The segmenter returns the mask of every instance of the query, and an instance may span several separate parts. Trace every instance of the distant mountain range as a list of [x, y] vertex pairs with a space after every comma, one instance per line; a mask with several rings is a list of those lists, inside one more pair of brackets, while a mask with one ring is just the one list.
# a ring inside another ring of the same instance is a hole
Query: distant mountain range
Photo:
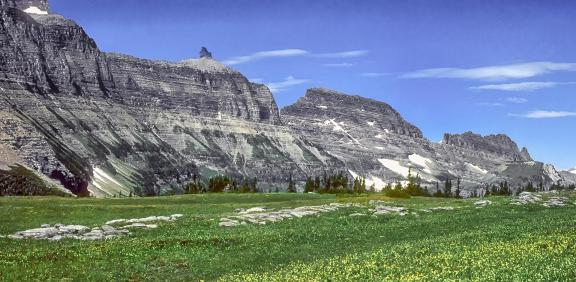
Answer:
[[386, 103], [327, 89], [313, 88], [294, 104], [280, 110], [266, 85], [251, 82], [240, 73], [216, 61], [204, 47], [201, 51], [200, 58], [176, 63], [146, 60], [125, 55], [102, 52], [81, 27], [59, 15], [50, 14], [46, 0], [0, 0], [0, 165], [5, 169], [14, 164], [21, 164], [75, 193], [102, 196], [133, 193], [144, 194], [178, 193], [189, 182], [199, 177], [205, 179], [218, 174], [226, 174], [238, 179], [257, 179], [260, 190], [286, 189], [290, 177], [301, 187], [306, 178], [342, 171], [353, 177], [362, 176], [379, 190], [387, 183], [405, 180], [409, 171], [422, 177], [425, 185], [431, 187], [447, 179], [461, 179], [464, 191], [506, 181], [513, 187], [531, 183], [549, 186], [556, 183], [576, 183], [576, 171], [558, 172], [553, 166], [533, 160], [526, 148], [519, 149], [515, 142], [504, 134], [483, 136], [468, 132], [461, 134], [446, 134], [442, 143], [429, 142], [417, 127], [403, 119], [400, 114]]

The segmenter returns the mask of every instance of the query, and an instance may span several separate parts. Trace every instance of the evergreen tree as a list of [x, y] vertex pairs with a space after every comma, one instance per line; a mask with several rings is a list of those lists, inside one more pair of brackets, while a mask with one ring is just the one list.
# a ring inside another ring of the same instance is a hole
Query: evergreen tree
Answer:
[[287, 190], [288, 193], [295, 193], [297, 192], [292, 178], [292, 174], [290, 173], [289, 177], [289, 181], [287, 182], [289, 182]]
[[305, 184], [304, 193], [310, 193], [315, 191], [315, 182], [310, 178], [312, 177], [308, 177], [306, 182]]
[[451, 179], [447, 179], [445, 180], [444, 189], [444, 193], [443, 193], [445, 197], [451, 197], [452, 193], [452, 184]]
[[370, 186], [369, 191], [369, 193], [374, 193], [376, 192], [376, 188], [374, 183]]
[[457, 180], [457, 185], [454, 197], [456, 198], [460, 198], [460, 194], [461, 190], [460, 191], [461, 180], [459, 177]]

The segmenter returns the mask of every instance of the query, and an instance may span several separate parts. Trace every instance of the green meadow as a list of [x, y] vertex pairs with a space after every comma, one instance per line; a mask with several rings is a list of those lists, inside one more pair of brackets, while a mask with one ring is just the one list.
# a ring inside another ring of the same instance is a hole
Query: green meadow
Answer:
[[[177, 214], [185, 215], [179, 221], [162, 223], [154, 230], [135, 230], [130, 236], [100, 241], [83, 241], [67, 239], [61, 241], [0, 239], [0, 280], [7, 281], [303, 281], [570, 281], [576, 280], [576, 206], [572, 204], [562, 207], [547, 208], [540, 205], [510, 206], [510, 197], [489, 197], [493, 204], [483, 208], [475, 208], [473, 199], [422, 198], [392, 199], [376, 194], [358, 196], [278, 193], [274, 194], [209, 194], [146, 198], [103, 199], [44, 197], [0, 197], [0, 234], [5, 235], [47, 224], [77, 224], [92, 227], [103, 225], [107, 220]], [[218, 227], [220, 218], [234, 214], [234, 209], [261, 206], [280, 208], [320, 205], [338, 202], [367, 204], [372, 199], [384, 200], [390, 205], [406, 207], [417, 214], [349, 217], [353, 213], [368, 213], [369, 207], [351, 207], [315, 216], [291, 219], [265, 225], [246, 225], [230, 228]], [[432, 207], [454, 207], [454, 210], [421, 211]]]

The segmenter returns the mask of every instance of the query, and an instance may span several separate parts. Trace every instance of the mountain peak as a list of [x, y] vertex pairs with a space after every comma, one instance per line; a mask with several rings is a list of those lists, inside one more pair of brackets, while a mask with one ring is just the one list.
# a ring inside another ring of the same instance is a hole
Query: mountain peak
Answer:
[[474, 149], [496, 154], [508, 156], [512, 161], [531, 161], [532, 159], [527, 149], [524, 148], [520, 151], [516, 143], [508, 136], [503, 134], [488, 135], [484, 136], [469, 131], [462, 134], [453, 134], [445, 133], [444, 136], [443, 143], [456, 146]]
[[201, 47], [201, 49], [199, 53], [199, 57], [202, 58], [207, 58], [212, 59], [212, 53], [208, 51], [209, 50], [205, 47]]
[[321, 88], [312, 88], [307, 90], [306, 94], [295, 103], [282, 109], [281, 113], [293, 118], [320, 119], [327, 120], [334, 119], [359, 126], [364, 127], [369, 123], [374, 124], [378, 124], [378, 128], [385, 129], [399, 134], [411, 136], [417, 138], [423, 138], [422, 132], [416, 127], [403, 119], [399, 113], [389, 105], [380, 101], [355, 95], [349, 95], [331, 89]]
[[37, 14], [44, 15], [49, 14], [50, 8], [49, 10], [49, 5], [48, 0], [0, 0], [0, 7], [10, 7], [19, 9], [27, 13], [32, 14]]

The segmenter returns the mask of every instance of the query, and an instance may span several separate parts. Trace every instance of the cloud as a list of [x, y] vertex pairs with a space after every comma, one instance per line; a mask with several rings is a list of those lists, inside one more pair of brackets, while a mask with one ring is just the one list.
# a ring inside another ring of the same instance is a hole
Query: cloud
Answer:
[[501, 107], [505, 105], [503, 103], [495, 102], [484, 102], [482, 103], [478, 103], [479, 106], [494, 107]]
[[356, 50], [340, 52], [332, 53], [323, 53], [313, 54], [306, 50], [298, 49], [282, 49], [278, 50], [262, 51], [248, 55], [244, 56], [233, 57], [228, 59], [223, 62], [226, 65], [236, 65], [254, 61], [267, 58], [282, 57], [310, 56], [322, 58], [350, 58], [362, 56], [366, 55], [369, 52], [366, 50]]
[[533, 62], [527, 63], [506, 65], [479, 67], [481, 68], [471, 68], [467, 69], [457, 68], [437, 68], [420, 70], [402, 75], [401, 78], [452, 78], [471, 79], [491, 81], [499, 81], [511, 79], [520, 79], [533, 77], [557, 71], [576, 71], [576, 63]]
[[303, 79], [297, 79], [292, 76], [288, 76], [285, 80], [280, 82], [268, 83], [266, 84], [272, 93], [277, 93], [285, 91], [290, 87], [292, 86], [299, 85], [306, 83], [307, 83], [311, 80]]
[[510, 97], [505, 99], [508, 102], [518, 104], [526, 103], [528, 100], [524, 98], [512, 97]]
[[355, 65], [354, 63], [327, 63], [329, 64], [324, 64], [325, 67], [351, 67]]
[[367, 73], [362, 73], [361, 76], [368, 77], [380, 77], [392, 75], [392, 73], [385, 73], [373, 72], [369, 72]]
[[234, 57], [223, 62], [224, 64], [229, 65], [235, 65], [249, 62], [266, 58], [280, 57], [284, 57], [303, 56], [309, 54], [309, 52], [305, 50], [299, 49], [284, 49], [280, 50], [263, 51], [254, 53], [250, 55]]
[[520, 82], [522, 83], [498, 84], [484, 85], [472, 87], [469, 89], [478, 90], [489, 90], [510, 91], [533, 91], [542, 89], [551, 88], [561, 85], [565, 85], [576, 84], [576, 82]]
[[250, 78], [248, 79], [250, 82], [257, 83], [262, 83], [263, 81], [263, 79], [261, 78]]
[[576, 112], [560, 111], [548, 111], [539, 110], [535, 111], [529, 112], [525, 114], [509, 114], [509, 116], [520, 117], [524, 118], [539, 119], [555, 118], [572, 117], [576, 116]]
[[358, 57], [366, 55], [370, 51], [366, 50], [354, 50], [352, 51], [348, 51], [332, 53], [326, 53], [314, 54], [312, 55], [316, 57], [327, 58], [349, 58]]

